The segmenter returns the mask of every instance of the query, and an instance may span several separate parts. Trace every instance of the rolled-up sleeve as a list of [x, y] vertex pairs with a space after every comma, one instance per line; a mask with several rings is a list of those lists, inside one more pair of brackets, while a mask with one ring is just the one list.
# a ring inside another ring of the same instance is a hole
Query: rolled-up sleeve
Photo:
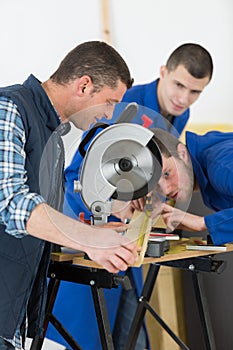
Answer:
[[25, 136], [25, 132], [22, 120], [16, 105], [9, 99], [1, 97], [0, 100], [0, 222], [6, 226], [6, 232], [16, 237], [20, 238], [28, 234], [26, 230], [26, 225], [31, 213], [35, 206], [46, 201], [39, 194], [30, 192], [27, 182], [27, 175], [25, 167], [25, 159], [26, 155], [24, 150], [26, 141]]

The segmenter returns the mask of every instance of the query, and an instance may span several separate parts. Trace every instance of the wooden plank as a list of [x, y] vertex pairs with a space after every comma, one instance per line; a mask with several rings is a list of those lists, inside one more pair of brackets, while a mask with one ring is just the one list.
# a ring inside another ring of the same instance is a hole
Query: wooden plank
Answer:
[[76, 257], [83, 257], [84, 255], [85, 254], [81, 252], [73, 253], [68, 253], [56, 252], [52, 252], [51, 255], [51, 260], [54, 261], [60, 262], [71, 261]]
[[127, 230], [125, 235], [129, 240], [137, 242], [138, 246], [141, 247], [141, 251], [139, 252], [138, 261], [132, 266], [138, 267], [142, 265], [147, 248], [148, 244], [149, 235], [151, 231], [152, 225], [152, 221], [148, 213], [140, 212], [136, 210], [135, 211], [131, 220], [130, 221], [130, 229]]

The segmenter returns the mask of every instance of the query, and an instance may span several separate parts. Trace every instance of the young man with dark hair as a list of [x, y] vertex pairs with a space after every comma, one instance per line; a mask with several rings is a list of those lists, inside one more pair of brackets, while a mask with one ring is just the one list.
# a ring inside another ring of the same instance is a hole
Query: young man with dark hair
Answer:
[[[159, 78], [149, 83], [145, 84], [135, 85], [126, 92], [122, 100], [124, 102], [137, 102], [140, 106], [144, 106], [161, 114], [167, 123], [169, 129], [172, 124], [180, 136], [190, 116], [190, 106], [198, 99], [200, 95], [211, 80], [213, 72], [213, 62], [210, 53], [201, 45], [193, 43], [185, 43], [176, 48], [171, 54], [167, 60], [166, 64], [161, 66]], [[133, 122], [143, 125], [148, 128], [157, 127], [155, 118], [148, 116], [136, 116]]]
[[[165, 203], [161, 207], [162, 215], [168, 227], [171, 231], [177, 228], [199, 232], [207, 229], [214, 244], [221, 244], [233, 242], [233, 234], [232, 230], [233, 222], [233, 184], [232, 180], [233, 174], [233, 132], [227, 132], [211, 131], [202, 136], [191, 132], [186, 132], [186, 146], [165, 131], [160, 129], [154, 129], [155, 139], [161, 149], [163, 164], [162, 175], [158, 183], [157, 190], [165, 197], [176, 201], [178, 205], [173, 207]], [[215, 212], [203, 217], [192, 214], [179, 209], [179, 207], [189, 200], [190, 192], [200, 190], [203, 201], [207, 207]]]

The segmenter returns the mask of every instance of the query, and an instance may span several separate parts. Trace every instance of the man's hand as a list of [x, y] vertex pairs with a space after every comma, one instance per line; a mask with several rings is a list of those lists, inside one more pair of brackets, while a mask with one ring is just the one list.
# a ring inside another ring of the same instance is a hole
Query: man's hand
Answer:
[[172, 231], [177, 228], [186, 230], [191, 231], [201, 231], [206, 229], [206, 226], [204, 221], [204, 217], [199, 216], [188, 213], [181, 210], [173, 207], [167, 204], [163, 204], [163, 208], [161, 214], [163, 219], [166, 224], [168, 229]]
[[116, 231], [116, 232], [120, 233], [127, 230], [127, 229], [131, 227], [130, 226], [129, 224], [126, 224], [122, 222], [116, 222], [110, 221], [112, 222], [109, 222], [103, 225], [97, 227], [110, 228]]
[[135, 210], [142, 211], [143, 211], [145, 204], [145, 199], [143, 198], [139, 198], [139, 199], [126, 202], [115, 200], [113, 201], [113, 205], [112, 214], [118, 218], [123, 222], [125, 221], [125, 219], [131, 219]]
[[118, 233], [111, 229], [103, 228], [95, 228], [93, 235], [89, 236], [89, 241], [91, 244], [85, 247], [85, 251], [89, 257], [91, 259], [101, 265], [107, 270], [112, 273], [117, 273], [120, 271], [125, 271], [129, 266], [134, 264], [138, 259], [138, 253], [140, 249], [135, 242], [131, 241], [127, 238], [119, 235]]
[[[71, 218], [55, 210], [46, 204], [42, 203], [34, 208], [27, 223], [27, 230], [32, 236], [70, 248], [83, 251], [94, 261], [110, 272], [115, 273], [127, 269], [129, 265], [133, 265], [137, 261], [140, 248], [138, 247], [136, 242], [132, 241], [116, 232], [116, 229], [104, 228], [85, 224]], [[114, 223], [117, 227], [117, 231], [121, 226], [121, 229], [126, 227], [127, 225], [120, 223]], [[43, 230], [41, 230], [41, 223], [43, 223]]]

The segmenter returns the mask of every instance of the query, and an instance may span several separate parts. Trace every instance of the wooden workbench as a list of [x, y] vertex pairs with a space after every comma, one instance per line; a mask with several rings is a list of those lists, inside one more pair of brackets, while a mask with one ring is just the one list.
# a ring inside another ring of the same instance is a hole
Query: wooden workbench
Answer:
[[[182, 273], [181, 269], [175, 269], [165, 266], [161, 266], [160, 270], [150, 302], [151, 306], [157, 310], [162, 318], [168, 323], [176, 334], [185, 341], [186, 337], [185, 320], [183, 306], [183, 293], [181, 279]], [[208, 251], [203, 250], [197, 251], [186, 250], [186, 245], [192, 243], [193, 239], [183, 238], [178, 241], [170, 241], [170, 249], [162, 256], [158, 258], [153, 258], [145, 257], [142, 263], [143, 267], [144, 276], [146, 276], [151, 263], [156, 263], [160, 264], [173, 261], [177, 261], [187, 259], [210, 255], [215, 255], [223, 252], [218, 250]], [[152, 320], [150, 315], [148, 312], [146, 315], [148, 329], [151, 341], [151, 348], [154, 349], [153, 344], [154, 343], [161, 349], [171, 349], [176, 350], [180, 349], [159, 325]], [[82, 252], [75, 252], [73, 253], [52, 253], [52, 260], [57, 262], [72, 261], [72, 264], [79, 266], [89, 267], [99, 269], [103, 269], [101, 266], [90, 260], [84, 259], [84, 256]], [[226, 252], [233, 251], [233, 244], [228, 244], [226, 247]], [[168, 299], [170, 303], [166, 303]]]
[[[209, 255], [213, 255], [223, 253], [223, 251], [215, 250], [187, 250], [185, 246], [193, 242], [193, 240], [189, 238], [183, 238], [177, 241], [170, 241], [170, 249], [166, 252], [165, 252], [163, 256], [157, 258], [149, 257], [144, 257], [142, 264], [145, 265], [152, 263], [159, 263], [176, 260], [189, 258]], [[84, 258], [84, 253], [80, 252], [66, 253], [56, 253], [51, 253], [51, 259], [54, 261], [63, 262], [72, 260], [73, 264], [101, 269], [103, 269], [103, 267], [93, 261]], [[226, 252], [233, 251], [233, 244], [226, 244]]]

